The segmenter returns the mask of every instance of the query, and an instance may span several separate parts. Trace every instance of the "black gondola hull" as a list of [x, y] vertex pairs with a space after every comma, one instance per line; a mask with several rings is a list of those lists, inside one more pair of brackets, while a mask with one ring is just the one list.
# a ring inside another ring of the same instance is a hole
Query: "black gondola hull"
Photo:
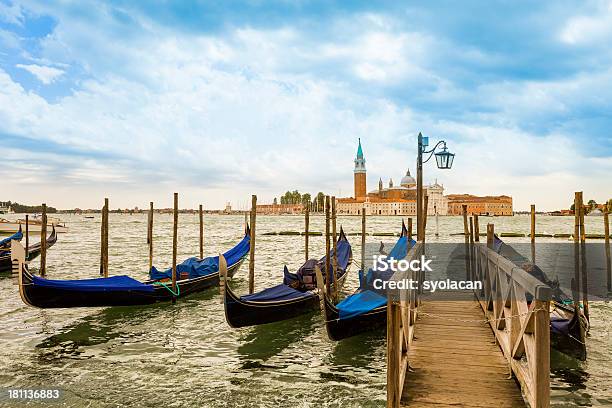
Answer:
[[[6, 254], [0, 256], [0, 274], [10, 273], [12, 269], [11, 253], [7, 250]], [[41, 246], [40, 242], [30, 246], [28, 251], [27, 260], [30, 261], [34, 259], [40, 255], [41, 251]], [[57, 234], [54, 229], [52, 233], [49, 237], [48, 236], [46, 245], [47, 249], [53, 246], [57, 241]]]
[[[109, 306], [126, 306], [143, 305], [171, 301], [178, 298], [182, 298], [191, 294], [203, 291], [219, 284], [219, 274], [215, 273], [199, 278], [183, 280], [177, 282], [180, 291], [178, 296], [174, 296], [166, 287], [155, 285], [154, 290], [150, 292], [126, 290], [122, 291], [105, 291], [87, 292], [35, 285], [28, 271], [22, 269], [22, 297], [25, 303], [35, 307], [44, 308], [102, 307]], [[245, 258], [228, 268], [228, 275], [233, 276]]]
[[340, 319], [338, 310], [333, 304], [329, 298], [325, 296], [324, 304], [326, 324], [327, 333], [331, 340], [337, 341], [354, 336], [361, 333], [378, 330], [382, 330], [386, 325], [386, 318], [387, 314], [385, 306], [377, 308], [367, 313], [347, 319]]
[[251, 302], [242, 300], [232, 292], [230, 288], [225, 288], [225, 313], [227, 322], [231, 327], [235, 328], [265, 324], [290, 319], [317, 310], [319, 306], [319, 296], [313, 293], [313, 296], [297, 299], [285, 301], [263, 302]]

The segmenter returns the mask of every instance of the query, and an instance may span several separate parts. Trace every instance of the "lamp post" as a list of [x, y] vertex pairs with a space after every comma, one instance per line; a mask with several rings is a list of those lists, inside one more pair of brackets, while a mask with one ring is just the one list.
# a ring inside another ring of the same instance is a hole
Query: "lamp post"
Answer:
[[[425, 218], [428, 210], [423, 208], [423, 164], [428, 162], [432, 156], [436, 155], [436, 163], [439, 169], [450, 169], [453, 163], [455, 154], [448, 151], [445, 140], [437, 142], [433, 148], [429, 150], [424, 150], [428, 147], [429, 143], [428, 137], [424, 137], [419, 131], [418, 138], [417, 174], [417, 241], [423, 241], [425, 236], [424, 225], [424, 216]], [[436, 153], [436, 149], [442, 145], [442, 149]], [[423, 156], [429, 154], [429, 156], [423, 161]]]

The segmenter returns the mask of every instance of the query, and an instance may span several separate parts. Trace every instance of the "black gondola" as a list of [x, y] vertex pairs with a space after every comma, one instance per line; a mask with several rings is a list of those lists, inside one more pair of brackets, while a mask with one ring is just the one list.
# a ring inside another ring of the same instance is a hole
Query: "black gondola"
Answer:
[[[12, 268], [11, 255], [10, 247], [0, 249], [0, 274], [6, 273], [10, 273]], [[40, 255], [41, 249], [41, 243], [37, 242], [36, 244], [30, 245], [27, 254], [27, 260], [30, 261], [34, 259]], [[57, 241], [57, 233], [54, 227], [46, 242], [46, 248], [48, 249], [54, 245]]]
[[[318, 309], [320, 300], [316, 285], [316, 281], [314, 271], [316, 266], [325, 271], [326, 256], [317, 261], [309, 260], [299, 269], [297, 274], [290, 274], [285, 266], [283, 284], [272, 287], [251, 295], [241, 296], [236, 295], [227, 284], [221, 283], [221, 289], [224, 302], [226, 319], [229, 325], [234, 328], [264, 324], [284, 320], [311, 312]], [[337, 270], [338, 288], [342, 286], [346, 278], [352, 259], [352, 250], [342, 228], [337, 243], [338, 261]], [[329, 254], [333, 256], [333, 251]]]
[[[373, 275], [373, 271], [371, 269], [366, 276], [361, 279], [361, 287], [354, 293], [335, 306], [328, 296], [324, 296], [323, 309], [327, 332], [330, 339], [337, 341], [365, 332], [374, 330], [386, 326], [387, 306], [387, 300], [385, 296], [368, 288], [369, 277]], [[402, 231], [398, 240], [388, 257], [399, 260], [405, 258], [409, 250], [416, 242], [408, 239], [408, 231], [402, 221]], [[353, 308], [356, 304], [360, 310], [347, 316], [341, 316], [341, 308], [350, 304]], [[386, 279], [390, 278], [391, 274], [387, 274]]]
[[[216, 262], [217, 270], [202, 276], [177, 280], [177, 289], [175, 293], [167, 279], [152, 279], [141, 282], [125, 275], [91, 279], [75, 280], [52, 280], [41, 278], [30, 273], [24, 259], [23, 247], [17, 242], [18, 250], [13, 249], [13, 259], [17, 258], [19, 263], [19, 285], [21, 298], [26, 304], [41, 308], [97, 307], [104, 306], [123, 306], [142, 305], [169, 301], [202, 291], [218, 284], [219, 280], [218, 263], [218, 257], [204, 258], [198, 262], [207, 262], [208, 267]], [[248, 227], [244, 238], [234, 247], [224, 254], [229, 259], [228, 266], [228, 275], [232, 276], [238, 269], [248, 253], [250, 243]]]
[[520, 254], [513, 248], [509, 245], [505, 243], [495, 234], [495, 251], [511, 261], [536, 278], [553, 289], [553, 294], [550, 307], [550, 333], [551, 347], [566, 354], [577, 358], [581, 360], [586, 360], [586, 338], [589, 326], [589, 322], [581, 308], [574, 306], [573, 298], [562, 291], [557, 282], [552, 281], [539, 267]]

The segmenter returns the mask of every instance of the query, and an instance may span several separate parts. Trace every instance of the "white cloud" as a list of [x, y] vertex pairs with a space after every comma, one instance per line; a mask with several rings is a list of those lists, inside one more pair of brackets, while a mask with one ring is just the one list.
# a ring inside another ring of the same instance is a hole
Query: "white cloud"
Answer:
[[50, 84], [63, 75], [65, 71], [57, 68], [47, 66], [43, 66], [35, 64], [28, 64], [30, 65], [22, 64], [17, 64], [16, 67], [21, 68], [29, 72], [37, 78], [41, 82], [46, 85]]
[[612, 1], [608, 0], [606, 1], [598, 1], [596, 5], [597, 12], [593, 15], [586, 15], [576, 16], [569, 19], [561, 31], [560, 36], [562, 42], [573, 45], [583, 45], [601, 41], [607, 45], [612, 41]]
[[10, 24], [21, 26], [24, 20], [23, 11], [20, 5], [16, 3], [10, 4], [5, 4], [4, 2], [0, 2], [0, 20]]

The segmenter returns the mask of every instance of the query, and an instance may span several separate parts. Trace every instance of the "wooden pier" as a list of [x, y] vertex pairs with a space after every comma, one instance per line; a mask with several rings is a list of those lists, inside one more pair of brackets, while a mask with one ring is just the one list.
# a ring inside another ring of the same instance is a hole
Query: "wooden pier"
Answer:
[[[487, 225], [488, 239], [487, 244], [466, 240], [466, 275], [470, 280], [482, 282], [483, 290], [439, 293], [431, 300], [426, 300], [418, 288], [389, 294], [387, 313], [387, 407], [507, 407], [530, 406], [534, 408], [548, 407], [550, 398], [550, 324], [549, 305], [551, 289], [491, 249], [493, 242], [493, 225]], [[424, 242], [419, 242], [407, 257], [414, 260], [426, 252]], [[393, 279], [424, 279], [423, 273], [411, 272], [412, 276], [396, 274]]]

